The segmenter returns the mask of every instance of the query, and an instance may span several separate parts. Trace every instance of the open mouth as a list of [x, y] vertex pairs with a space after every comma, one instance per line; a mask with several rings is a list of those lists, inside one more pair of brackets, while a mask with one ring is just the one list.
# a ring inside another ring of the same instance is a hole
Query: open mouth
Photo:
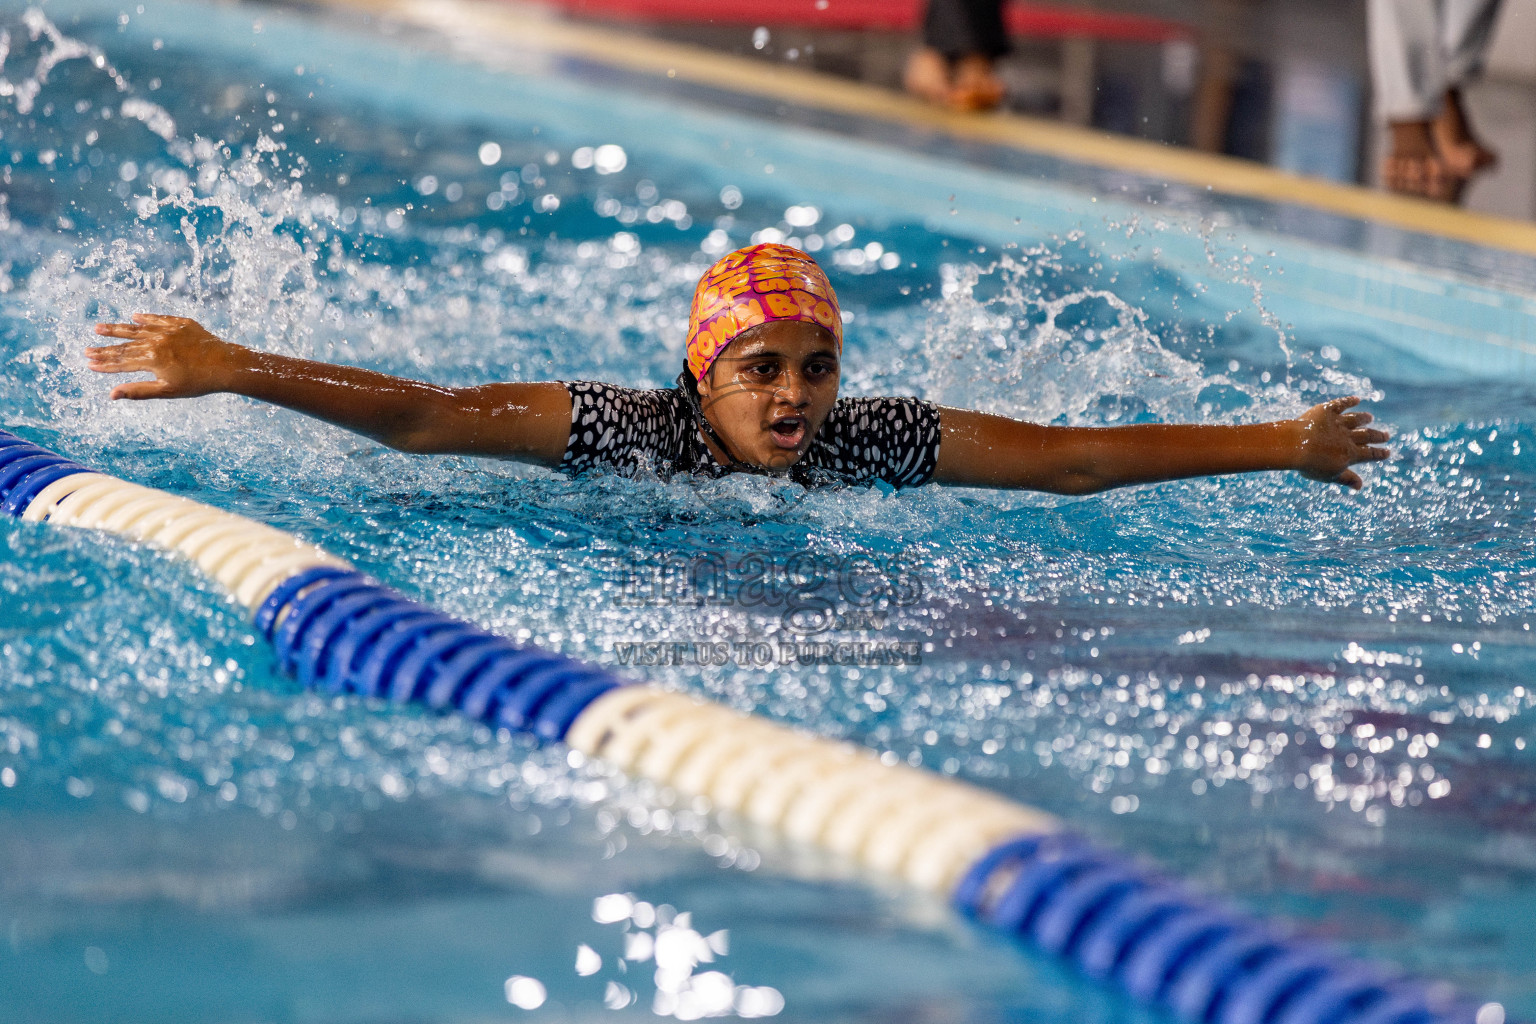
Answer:
[[790, 449], [798, 447], [806, 435], [806, 423], [804, 419], [799, 417], [788, 417], [772, 422], [769, 433], [774, 443], [781, 448]]

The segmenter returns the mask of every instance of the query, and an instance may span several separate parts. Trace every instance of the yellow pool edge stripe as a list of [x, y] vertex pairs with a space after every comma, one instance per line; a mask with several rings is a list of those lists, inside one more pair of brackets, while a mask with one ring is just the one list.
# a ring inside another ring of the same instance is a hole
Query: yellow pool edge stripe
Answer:
[[494, 0], [308, 0], [314, 6], [384, 17], [481, 43], [490, 38], [519, 50], [576, 57], [628, 70], [827, 111], [904, 124], [967, 139], [1232, 195], [1300, 206], [1490, 248], [1536, 256], [1536, 224], [1481, 214], [1388, 192], [1291, 174], [1249, 161], [1115, 135], [1063, 123], [1007, 113], [964, 114], [943, 110], [887, 89], [786, 66], [566, 20], [553, 13]]

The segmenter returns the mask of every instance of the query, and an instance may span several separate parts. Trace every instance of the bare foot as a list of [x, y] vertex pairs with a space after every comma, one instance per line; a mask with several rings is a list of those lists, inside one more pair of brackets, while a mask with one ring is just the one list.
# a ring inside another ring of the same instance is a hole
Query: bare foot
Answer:
[[908, 59], [903, 74], [903, 86], [908, 93], [935, 105], [949, 106], [952, 89], [951, 74], [948, 60], [938, 50], [925, 48], [913, 52]]
[[1474, 134], [1462, 103], [1459, 89], [1447, 90], [1441, 112], [1431, 124], [1430, 133], [1435, 150], [1449, 171], [1466, 180], [1497, 163], [1497, 153], [1484, 145]]
[[989, 58], [978, 54], [971, 54], [963, 57], [957, 62], [954, 73], [954, 83], [950, 103], [958, 109], [975, 111], [992, 110], [1001, 104], [1005, 93], [1004, 85], [994, 71], [993, 61]]
[[975, 54], [962, 57], [951, 66], [950, 61], [936, 49], [924, 48], [913, 53], [909, 58], [903, 73], [903, 85], [907, 92], [930, 103], [963, 112], [992, 110], [1002, 102], [1005, 90], [1002, 82], [995, 74], [991, 59]]
[[1391, 123], [1391, 152], [1383, 159], [1382, 170], [1383, 185], [1391, 192], [1454, 204], [1458, 200], [1467, 178], [1453, 172], [1435, 146], [1431, 132], [1431, 122], [1425, 121]]

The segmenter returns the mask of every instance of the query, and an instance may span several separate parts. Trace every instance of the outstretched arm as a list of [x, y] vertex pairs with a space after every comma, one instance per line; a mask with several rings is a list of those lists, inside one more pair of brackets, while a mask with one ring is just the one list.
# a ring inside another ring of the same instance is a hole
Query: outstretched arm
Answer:
[[1269, 470], [1296, 470], [1309, 478], [1359, 489], [1363, 481], [1350, 465], [1388, 458], [1388, 449], [1371, 446], [1388, 440], [1387, 432], [1369, 427], [1371, 413], [1353, 410], [1360, 398], [1349, 396], [1318, 405], [1293, 420], [1243, 425], [1148, 424], [1101, 428], [1046, 426], [965, 410], [941, 408], [942, 435], [935, 482], [959, 485], [1030, 489], [1070, 494], [1089, 493], [1121, 486], [1188, 477]]
[[561, 461], [569, 436], [571, 408], [568, 391], [559, 383], [504, 383], [464, 388], [447, 388], [372, 371], [262, 352], [222, 340], [188, 318], [135, 313], [132, 323], [98, 323], [96, 333], [125, 342], [86, 350], [90, 368], [102, 373], [151, 372], [156, 379], [119, 383], [110, 394], [113, 399], [185, 398], [225, 391], [277, 404], [352, 430], [403, 452], [507, 457], [554, 466]]

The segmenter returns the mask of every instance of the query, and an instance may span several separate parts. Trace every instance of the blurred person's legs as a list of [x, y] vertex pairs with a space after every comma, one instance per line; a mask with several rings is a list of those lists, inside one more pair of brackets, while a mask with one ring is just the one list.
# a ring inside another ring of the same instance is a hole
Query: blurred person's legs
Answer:
[[1004, 88], [994, 69], [994, 61], [1009, 50], [1001, 13], [1001, 0], [930, 0], [923, 28], [924, 46], [909, 58], [904, 75], [904, 84], [907, 91], [931, 102], [964, 110], [984, 110], [996, 107], [1003, 100]]
[[1496, 161], [1496, 154], [1475, 137], [1462, 104], [1461, 85], [1480, 77], [1502, 0], [1462, 0], [1447, 5], [1448, 16], [1444, 25], [1449, 87], [1440, 111], [1431, 126], [1438, 151], [1452, 172], [1467, 178]]
[[1492, 164], [1497, 156], [1476, 138], [1461, 102], [1461, 85], [1479, 75], [1501, 0], [1368, 0], [1368, 32], [1376, 111], [1389, 127], [1389, 151], [1382, 164], [1383, 184], [1392, 191], [1443, 201], [1457, 201], [1469, 177]]

